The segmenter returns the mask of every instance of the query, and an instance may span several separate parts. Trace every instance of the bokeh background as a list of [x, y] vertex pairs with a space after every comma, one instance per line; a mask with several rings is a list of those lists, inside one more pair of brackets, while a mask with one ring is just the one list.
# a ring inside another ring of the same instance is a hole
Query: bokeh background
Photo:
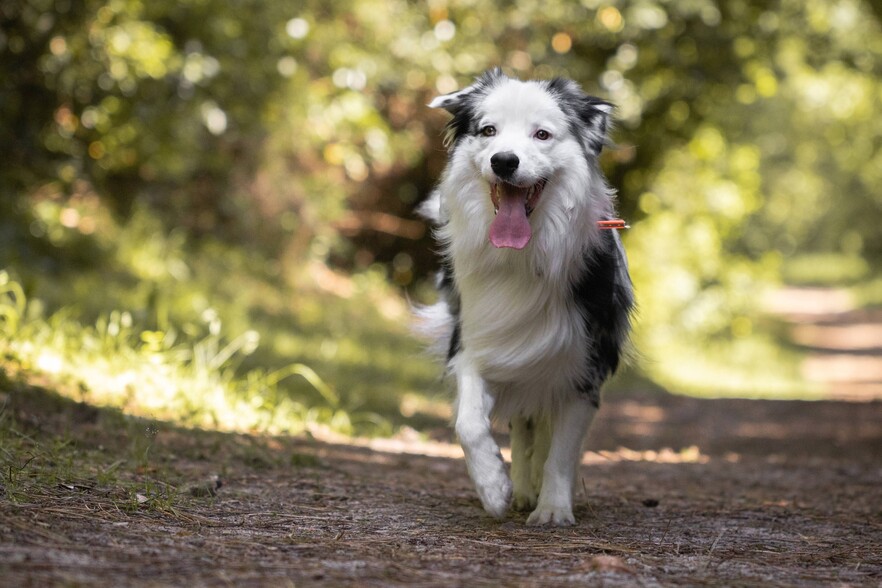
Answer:
[[[483, 0], [349, 0], [286, 2], [273, 0], [11, 0], [0, 3], [0, 357], [3, 373], [48, 378], [80, 399], [203, 426], [297, 432], [317, 427], [348, 433], [387, 434], [405, 425], [419, 429], [445, 419], [445, 393], [439, 370], [409, 331], [409, 303], [431, 301], [430, 275], [438, 263], [427, 227], [411, 212], [432, 186], [445, 162], [441, 137], [445, 114], [425, 107], [434, 95], [459, 89], [491, 65], [523, 78], [570, 77], [617, 106], [616, 146], [602, 162], [631, 229], [624, 234], [640, 303], [633, 366], [616, 385], [666, 388], [676, 393], [812, 399], [837, 393], [836, 369], [855, 371], [864, 398], [879, 391], [877, 307], [882, 303], [882, 116], [882, 9], [877, 2], [854, 0], [559, 0], [491, 2]], [[817, 349], [850, 353], [825, 364], [806, 360]]]

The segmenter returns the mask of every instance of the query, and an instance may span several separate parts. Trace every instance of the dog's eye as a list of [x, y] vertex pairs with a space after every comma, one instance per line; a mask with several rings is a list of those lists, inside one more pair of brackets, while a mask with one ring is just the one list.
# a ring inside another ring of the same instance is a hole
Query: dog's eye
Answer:
[[487, 125], [480, 129], [480, 134], [485, 137], [491, 137], [496, 135], [496, 127], [492, 125]]
[[534, 137], [539, 140], [544, 141], [545, 141], [551, 138], [551, 133], [543, 129], [539, 129], [535, 134]]

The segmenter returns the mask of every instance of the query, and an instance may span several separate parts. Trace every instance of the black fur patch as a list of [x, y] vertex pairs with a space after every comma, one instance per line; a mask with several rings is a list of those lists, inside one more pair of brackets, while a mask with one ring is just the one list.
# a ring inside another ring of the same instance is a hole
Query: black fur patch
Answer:
[[454, 323], [447, 354], [447, 362], [451, 360], [461, 351], [460, 297], [454, 281], [453, 270], [450, 260], [445, 259], [442, 264], [442, 268], [439, 274], [438, 289], [446, 302], [450, 313]]
[[626, 270], [625, 253], [611, 231], [604, 231], [602, 248], [588, 253], [585, 271], [581, 278], [573, 287], [573, 296], [581, 312], [591, 345], [586, 354], [586, 379], [579, 384], [579, 391], [588, 394], [595, 406], [599, 406], [601, 384], [617, 370], [630, 327], [630, 317], [634, 307], [632, 286]]

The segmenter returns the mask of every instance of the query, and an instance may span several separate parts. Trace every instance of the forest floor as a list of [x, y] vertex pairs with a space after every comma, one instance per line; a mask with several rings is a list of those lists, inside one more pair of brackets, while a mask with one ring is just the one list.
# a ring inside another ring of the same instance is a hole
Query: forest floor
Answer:
[[[190, 585], [483, 586], [603, 585], [608, 586], [708, 585], [879, 586], [882, 582], [882, 405], [866, 380], [858, 389], [833, 377], [831, 391], [842, 385], [849, 400], [789, 401], [690, 398], [639, 388], [608, 395], [589, 437], [574, 528], [529, 528], [520, 512], [498, 522], [483, 513], [449, 429], [439, 424], [429, 440], [405, 433], [392, 440], [341, 440], [250, 435], [181, 429], [167, 423], [141, 420], [66, 399], [46, 385], [8, 375], [0, 381], [0, 583], [11, 586], [89, 585], [114, 586]], [[818, 339], [818, 329], [855, 327], [862, 332], [876, 324], [874, 316], [842, 314], [793, 322], [793, 335], [824, 361], [839, 353], [879, 361], [878, 338], [859, 349], [835, 349], [834, 330]]]

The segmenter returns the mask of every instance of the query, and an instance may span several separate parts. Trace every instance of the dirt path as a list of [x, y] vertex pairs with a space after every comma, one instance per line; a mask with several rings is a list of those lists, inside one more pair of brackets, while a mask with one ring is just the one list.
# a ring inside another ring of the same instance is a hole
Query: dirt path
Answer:
[[[578, 499], [576, 528], [527, 529], [521, 514], [499, 523], [483, 514], [460, 459], [409, 454], [305, 440], [180, 431], [169, 426], [142, 423], [60, 399], [42, 391], [20, 386], [6, 392], [6, 422], [16, 431], [0, 454], [9, 458], [14, 440], [49, 439], [13, 477], [9, 462], [0, 495], [0, 579], [7, 586], [88, 585], [165, 585], [496, 586], [580, 585], [631, 586], [718, 584], [827, 586], [832, 584], [878, 586], [882, 581], [882, 403], [703, 400], [637, 392], [609, 398], [601, 412], [583, 468], [585, 495]], [[401, 443], [408, 451], [456, 454], [455, 445]], [[224, 482], [220, 488], [207, 487], [215, 474]]]
[[792, 344], [807, 353], [801, 369], [804, 378], [821, 386], [831, 398], [861, 401], [882, 398], [882, 308], [858, 308], [847, 291], [828, 288], [786, 288], [773, 293], [766, 301], [766, 309], [786, 324], [785, 335]]

